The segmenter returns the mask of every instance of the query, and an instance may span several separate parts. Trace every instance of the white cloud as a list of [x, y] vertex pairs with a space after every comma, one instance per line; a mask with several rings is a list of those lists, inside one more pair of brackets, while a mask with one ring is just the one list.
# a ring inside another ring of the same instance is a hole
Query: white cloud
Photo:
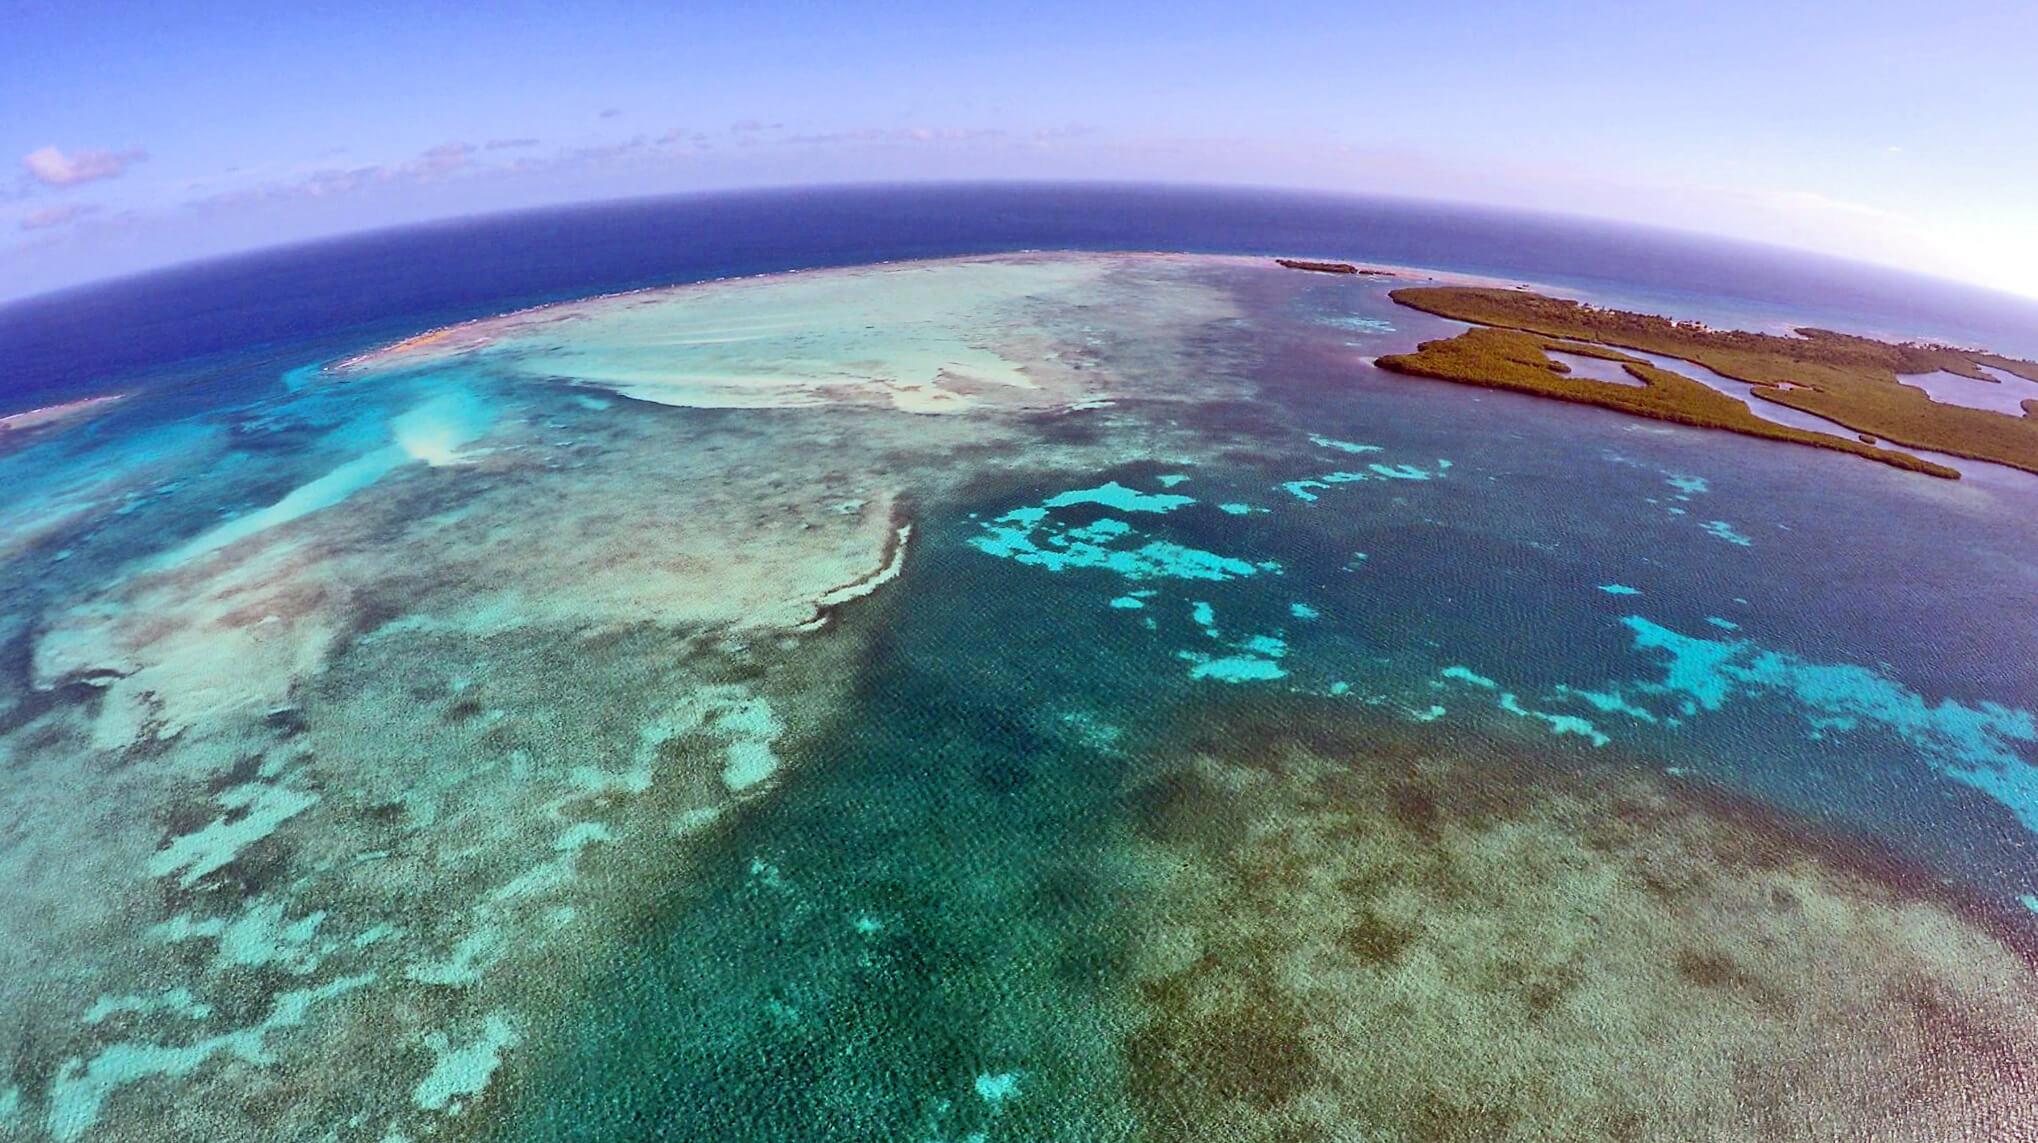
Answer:
[[100, 149], [83, 149], [67, 155], [53, 145], [42, 147], [24, 156], [22, 161], [32, 178], [48, 186], [63, 187], [119, 176], [133, 163], [146, 158], [146, 153], [137, 148], [118, 152]]
[[[777, 142], [794, 145], [811, 145], [875, 143], [959, 143], [1005, 139], [1009, 133], [998, 128], [921, 127], [904, 128], [866, 128], [824, 133], [783, 136]], [[1038, 134], [1037, 138], [1048, 138], [1046, 134]]]
[[401, 172], [423, 176], [428, 176], [449, 173], [466, 166], [477, 149], [473, 144], [465, 142], [450, 142], [434, 146], [422, 152], [419, 158], [399, 168]]
[[[482, 148], [466, 141], [452, 141], [429, 147], [413, 158], [399, 163], [366, 165], [347, 168], [321, 168], [280, 181], [269, 182], [206, 196], [188, 204], [199, 207], [239, 206], [259, 202], [305, 198], [316, 199], [344, 195], [376, 186], [435, 182], [476, 168], [474, 160]], [[491, 150], [524, 145], [524, 140], [492, 141]]]
[[83, 216], [97, 212], [99, 208], [93, 205], [72, 203], [52, 206], [31, 211], [21, 217], [18, 224], [20, 230], [29, 231], [53, 228], [73, 221]]

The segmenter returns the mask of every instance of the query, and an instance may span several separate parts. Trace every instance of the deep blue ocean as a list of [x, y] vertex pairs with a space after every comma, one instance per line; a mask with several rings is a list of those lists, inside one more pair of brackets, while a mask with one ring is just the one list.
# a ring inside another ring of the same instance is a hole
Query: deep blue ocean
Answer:
[[141, 374], [169, 383], [199, 377], [207, 386], [261, 381], [232, 375], [267, 348], [297, 354], [324, 346], [356, 346], [467, 318], [593, 293], [813, 267], [1027, 249], [1138, 250], [1315, 255], [1525, 279], [1733, 324], [1790, 317], [1869, 332], [1983, 343], [2002, 352], [2038, 354], [2038, 303], [1973, 288], [1774, 248], [1564, 218], [1398, 200], [1261, 191], [1109, 186], [984, 185], [850, 188], [714, 194], [533, 211], [367, 234], [186, 266], [0, 305], [0, 414], [111, 389]]

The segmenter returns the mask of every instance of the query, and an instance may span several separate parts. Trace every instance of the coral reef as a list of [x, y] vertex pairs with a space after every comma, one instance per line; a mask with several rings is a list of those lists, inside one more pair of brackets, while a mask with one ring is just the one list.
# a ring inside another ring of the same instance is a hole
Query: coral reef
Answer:
[[1143, 860], [1165, 884], [1145, 907], [1136, 954], [1144, 1023], [1126, 1042], [1135, 1097], [1152, 1139], [1615, 1140], [2009, 1139], [2038, 1114], [2038, 983], [2029, 960], [1975, 915], [1935, 895], [1933, 881], [1841, 850], [1785, 820], [1630, 769], [1553, 768], [1514, 745], [1482, 746], [1395, 729], [1337, 732], [1320, 716], [1232, 730], [1145, 774], [1131, 794]]

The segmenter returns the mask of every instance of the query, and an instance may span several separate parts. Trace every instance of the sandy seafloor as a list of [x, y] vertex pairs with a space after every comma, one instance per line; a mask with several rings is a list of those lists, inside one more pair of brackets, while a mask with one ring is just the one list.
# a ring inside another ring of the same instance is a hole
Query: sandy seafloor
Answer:
[[1376, 372], [1367, 361], [1454, 327], [1390, 303], [1391, 281], [1306, 275], [1239, 258], [1035, 254], [821, 271], [603, 298], [469, 324], [345, 362], [305, 361], [281, 395], [231, 407], [151, 406], [147, 398], [7, 444], [0, 511], [0, 1137], [30, 1139], [1371, 1140], [2038, 1139], [2038, 510], [2038, 480], [1981, 465], [1945, 482], [1838, 455]]

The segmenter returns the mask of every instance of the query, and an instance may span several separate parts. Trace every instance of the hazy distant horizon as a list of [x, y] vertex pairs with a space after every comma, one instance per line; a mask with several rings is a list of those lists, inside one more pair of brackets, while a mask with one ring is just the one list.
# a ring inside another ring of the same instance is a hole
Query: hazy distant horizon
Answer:
[[497, 13], [429, 0], [370, 12], [174, 1], [148, 6], [16, 4], [0, 51], [0, 163], [0, 291], [14, 297], [232, 251], [482, 212], [744, 187], [981, 179], [1275, 185], [1569, 213], [1785, 246], [2038, 296], [2038, 156], [2026, 122], [2038, 85], [2025, 57], [2038, 37], [2038, 7], [1949, 0], [1922, 21], [1910, 6], [1672, 2], [1640, 15], [1581, 0], [1518, 8], [1454, 0], [1423, 6], [1295, 2], [1240, 18], [1228, 4], [898, 5], [871, 11], [702, 4], [672, 11], [603, 4]]
[[811, 184], [767, 184], [583, 199], [453, 213], [380, 225], [365, 225], [152, 262], [128, 269], [26, 291], [11, 290], [12, 280], [0, 280], [0, 310], [21, 303], [249, 259], [258, 259], [362, 239], [502, 222], [530, 216], [563, 215], [607, 209], [765, 196], [821, 195], [875, 191], [903, 192], [961, 190], [972, 188], [1121, 191], [1250, 196], [1428, 209], [1604, 229], [1798, 260], [1844, 273], [1912, 279], [1941, 290], [1970, 291], [1977, 297], [2028, 308], [2038, 321], [2038, 296], [1920, 269], [1833, 254], [1819, 250], [1698, 229], [1576, 212], [1437, 197], [1264, 184], [1116, 179], [989, 179], [856, 180]]

